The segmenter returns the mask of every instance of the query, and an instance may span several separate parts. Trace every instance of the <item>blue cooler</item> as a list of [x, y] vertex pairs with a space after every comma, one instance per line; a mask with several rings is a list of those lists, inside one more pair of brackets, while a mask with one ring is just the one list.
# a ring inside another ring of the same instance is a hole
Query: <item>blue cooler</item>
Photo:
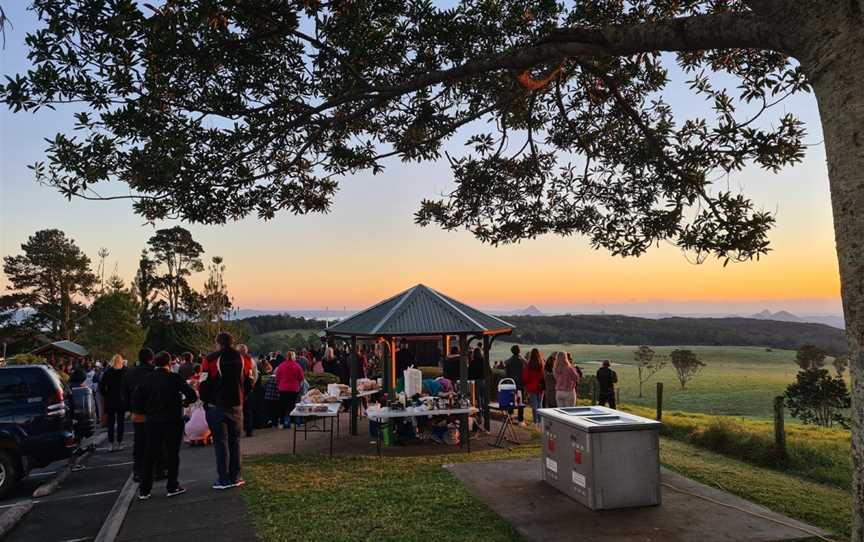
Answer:
[[517, 388], [514, 380], [510, 378], [504, 378], [499, 381], [498, 386], [498, 398], [499, 408], [505, 409], [506, 408], [511, 408], [515, 405], [515, 401]]

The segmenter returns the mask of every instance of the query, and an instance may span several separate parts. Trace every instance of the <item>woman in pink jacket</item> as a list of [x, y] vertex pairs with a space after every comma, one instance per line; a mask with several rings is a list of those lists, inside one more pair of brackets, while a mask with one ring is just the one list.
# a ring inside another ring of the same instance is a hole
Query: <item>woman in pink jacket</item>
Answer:
[[305, 377], [302, 367], [297, 363], [295, 351], [289, 351], [286, 360], [279, 365], [275, 373], [275, 377], [280, 398], [279, 407], [279, 415], [282, 422], [282, 427], [286, 429], [290, 428], [291, 420], [289, 415], [294, 408], [297, 402], [302, 383]]
[[554, 367], [556, 402], [558, 407], [571, 407], [575, 406], [577, 396], [576, 391], [579, 380], [579, 374], [569, 361], [565, 352], [558, 352]]

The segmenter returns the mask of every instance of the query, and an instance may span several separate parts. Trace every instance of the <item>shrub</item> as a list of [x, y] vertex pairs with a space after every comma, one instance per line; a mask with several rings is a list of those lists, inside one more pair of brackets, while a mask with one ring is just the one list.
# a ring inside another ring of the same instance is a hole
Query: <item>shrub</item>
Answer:
[[316, 388], [322, 391], [326, 391], [327, 385], [339, 382], [339, 378], [335, 375], [330, 373], [315, 373], [307, 372], [305, 375], [306, 379], [310, 386], [310, 388]]
[[814, 424], [825, 427], [832, 427], [835, 423], [843, 427], [848, 427], [848, 420], [843, 411], [851, 407], [851, 399], [842, 376], [831, 377], [826, 369], [816, 368], [799, 371], [796, 377], [796, 381], [788, 386], [785, 393], [785, 401], [792, 415], [798, 418], [806, 424]]
[[45, 358], [31, 354], [18, 354], [13, 357], [7, 359], [6, 362], [9, 365], [31, 365], [46, 364]]

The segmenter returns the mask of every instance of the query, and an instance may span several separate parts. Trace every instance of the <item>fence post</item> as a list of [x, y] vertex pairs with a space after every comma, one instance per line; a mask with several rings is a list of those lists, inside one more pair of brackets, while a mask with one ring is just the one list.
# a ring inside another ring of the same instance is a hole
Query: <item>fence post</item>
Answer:
[[663, 405], [663, 382], [657, 382], [656, 387], [656, 417], [657, 421], [662, 421]]
[[784, 413], [784, 396], [776, 396], [774, 402], [774, 420], [775, 448], [781, 459], [785, 459], [787, 454], [786, 447]]

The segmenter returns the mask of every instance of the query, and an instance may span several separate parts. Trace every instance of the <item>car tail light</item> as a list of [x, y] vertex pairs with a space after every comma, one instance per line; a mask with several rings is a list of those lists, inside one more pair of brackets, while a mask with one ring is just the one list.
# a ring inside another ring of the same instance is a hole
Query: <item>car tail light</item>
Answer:
[[64, 446], [67, 448], [76, 448], [78, 443], [77, 440], [73, 434], [68, 434], [64, 441]]
[[66, 412], [66, 405], [64, 401], [63, 389], [56, 388], [50, 397], [48, 398], [46, 406], [46, 415], [51, 416], [64, 416]]

